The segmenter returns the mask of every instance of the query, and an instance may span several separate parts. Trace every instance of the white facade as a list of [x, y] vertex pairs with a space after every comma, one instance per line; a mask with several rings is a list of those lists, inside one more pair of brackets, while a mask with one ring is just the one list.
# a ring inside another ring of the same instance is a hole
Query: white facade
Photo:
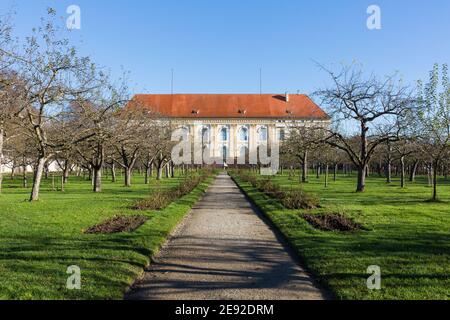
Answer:
[[[10, 174], [12, 171], [12, 166], [13, 168], [12, 162], [8, 162], [0, 166], [1, 173]], [[48, 168], [50, 173], [51, 172], [59, 172], [63, 170], [61, 169], [56, 161], [52, 161], [54, 162], [50, 162]], [[15, 173], [23, 173], [23, 167], [14, 167]], [[27, 172], [32, 173], [33, 169], [29, 164], [26, 168]]]
[[[251, 153], [256, 154], [259, 146], [264, 145], [270, 147], [274, 142], [279, 144], [289, 136], [289, 128], [293, 120], [265, 119], [229, 119], [173, 119], [174, 126], [185, 130], [189, 136], [189, 140], [199, 143], [209, 149], [209, 156], [213, 159], [231, 159], [237, 159], [242, 158]], [[298, 120], [295, 122], [306, 122], [306, 125], [314, 124], [324, 126], [328, 125], [330, 121], [318, 120]]]

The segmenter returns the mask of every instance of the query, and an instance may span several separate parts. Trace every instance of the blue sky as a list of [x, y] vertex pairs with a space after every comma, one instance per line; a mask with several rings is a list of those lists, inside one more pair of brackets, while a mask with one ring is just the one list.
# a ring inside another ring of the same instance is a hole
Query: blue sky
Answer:
[[[269, 93], [296, 92], [310, 93], [327, 83], [327, 76], [317, 68], [314, 61], [326, 64], [352, 63], [353, 59], [363, 63], [366, 69], [382, 75], [398, 71], [409, 81], [426, 77], [434, 62], [450, 62], [450, 0], [421, 1], [405, 0], [342, 0], [338, 1], [326, 0], [306, 1], [230, 0], [226, 1], [204, 0], [130, 0], [126, 1], [88, 0], [2, 0], [0, 7], [2, 13], [12, 8], [18, 12], [15, 21], [16, 35], [26, 36], [33, 26], [38, 25], [40, 17], [45, 15], [47, 6], [55, 7], [59, 16], [67, 17], [66, 8], [73, 3], [81, 8], [81, 30], [72, 31], [71, 36], [83, 54], [89, 55], [101, 65], [110, 68], [114, 75], [119, 75], [122, 66], [131, 72], [133, 92], [170, 93], [171, 69], [175, 70], [175, 93], [259, 93], [259, 68], [263, 68], [263, 92]], [[368, 30], [366, 26], [367, 7], [372, 4], [380, 5], [382, 15], [382, 30]]]

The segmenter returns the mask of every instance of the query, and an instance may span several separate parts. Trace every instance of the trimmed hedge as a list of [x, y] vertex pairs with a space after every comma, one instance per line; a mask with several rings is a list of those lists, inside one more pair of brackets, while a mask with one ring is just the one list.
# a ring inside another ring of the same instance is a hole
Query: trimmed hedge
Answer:
[[166, 208], [169, 204], [178, 199], [189, 194], [201, 183], [211, 176], [212, 172], [213, 171], [205, 169], [200, 172], [200, 174], [193, 174], [187, 175], [185, 179], [177, 186], [173, 188], [163, 190], [161, 189], [155, 189], [148, 198], [140, 200], [135, 204], [134, 209], [137, 210], [162, 210]]
[[244, 181], [250, 183], [253, 187], [258, 189], [268, 196], [277, 199], [282, 203], [285, 208], [290, 209], [312, 209], [316, 208], [320, 206], [320, 202], [318, 197], [314, 195], [306, 193], [303, 189], [295, 190], [283, 190], [280, 186], [276, 184], [269, 178], [259, 179], [248, 171], [238, 170], [237, 173], [240, 178]]

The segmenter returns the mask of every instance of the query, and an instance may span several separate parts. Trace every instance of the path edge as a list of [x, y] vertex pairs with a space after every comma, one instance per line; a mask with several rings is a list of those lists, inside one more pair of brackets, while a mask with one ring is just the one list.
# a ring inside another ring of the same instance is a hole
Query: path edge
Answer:
[[252, 208], [263, 222], [267, 225], [284, 248], [286, 253], [293, 259], [295, 263], [301, 267], [307, 275], [311, 278], [313, 283], [316, 288], [322, 292], [324, 300], [338, 300], [331, 290], [327, 284], [320, 280], [318, 276], [309, 268], [303, 260], [301, 256], [297, 251], [295, 247], [290, 240], [275, 224], [266, 213], [247, 193], [236, 180], [234, 176], [227, 172], [227, 173], [235, 184], [236, 184], [240, 191], [245, 197], [249, 202]]
[[149, 261], [142, 269], [139, 275], [134, 279], [132, 283], [125, 288], [123, 295], [122, 300], [134, 300], [132, 299], [128, 299], [129, 294], [133, 291], [135, 284], [142, 280], [148, 270], [151, 266], [158, 258], [162, 253], [163, 250], [167, 247], [170, 242], [185, 226], [187, 222], [192, 215], [194, 208], [205, 196], [208, 190], [211, 186], [213, 182], [217, 179], [217, 174], [214, 174], [206, 187], [202, 192], [202, 195], [198, 199], [184, 215], [183, 217], [169, 233], [159, 247], [153, 254], [149, 256]]

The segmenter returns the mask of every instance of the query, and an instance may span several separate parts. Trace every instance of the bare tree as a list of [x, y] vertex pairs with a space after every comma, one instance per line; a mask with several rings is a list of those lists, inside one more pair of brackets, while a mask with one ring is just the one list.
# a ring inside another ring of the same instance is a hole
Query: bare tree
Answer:
[[121, 109], [125, 102], [123, 95], [123, 86], [116, 87], [108, 83], [110, 79], [100, 72], [98, 79], [98, 83], [94, 89], [80, 95], [76, 99], [71, 105], [76, 125], [74, 131], [75, 137], [71, 140], [80, 142], [74, 145], [78, 154], [84, 161], [92, 171], [92, 183], [94, 192], [101, 192], [102, 188], [102, 169], [104, 165], [106, 157], [106, 149], [111, 146], [116, 135], [114, 128], [115, 123], [114, 118]]
[[[35, 140], [38, 145], [32, 191], [30, 197], [30, 201], [35, 201], [39, 199], [39, 192], [45, 164], [58, 150], [61, 146], [61, 141], [57, 141], [58, 135], [51, 135], [50, 128], [60, 121], [64, 121], [68, 102], [75, 92], [82, 92], [88, 90], [90, 79], [87, 75], [91, 72], [92, 65], [88, 58], [79, 58], [76, 51], [69, 43], [67, 39], [61, 38], [51, 19], [54, 19], [55, 11], [49, 8], [50, 21], [43, 22], [43, 25], [35, 30], [31, 36], [27, 38], [24, 52], [3, 52], [14, 60], [14, 68], [21, 80], [20, 119], [30, 138]], [[79, 82], [80, 79], [87, 80], [86, 84]]]
[[15, 84], [16, 78], [10, 74], [0, 73], [0, 194], [2, 190], [2, 186], [4, 166], [7, 161], [4, 156], [4, 145], [10, 140], [14, 137], [13, 131], [14, 132], [13, 128], [17, 129], [12, 121], [17, 114], [17, 110], [16, 105], [18, 97], [17, 89]]
[[[346, 152], [358, 171], [357, 185], [356, 192], [365, 192], [367, 169], [375, 151], [380, 145], [389, 141], [396, 141], [398, 137], [397, 126], [397, 118], [411, 105], [409, 90], [398, 81], [395, 76], [390, 76], [381, 81], [373, 75], [366, 77], [361, 69], [355, 66], [343, 67], [339, 74], [321, 67], [330, 75], [333, 84], [331, 87], [317, 91], [317, 95], [322, 98], [322, 105], [326, 106], [334, 120], [334, 127], [329, 130], [329, 135], [325, 141], [331, 145]], [[357, 143], [349, 143], [349, 136], [354, 135], [344, 130], [356, 131]]]
[[393, 144], [393, 149], [397, 156], [400, 166], [400, 184], [401, 188], [405, 188], [406, 174], [406, 158], [416, 152], [416, 147], [414, 143], [410, 138], [403, 136], [401, 136], [399, 140]]
[[[330, 165], [334, 165], [339, 161], [339, 154], [336, 149], [329, 145], [325, 143], [321, 143], [316, 149], [314, 153], [314, 158], [323, 166], [324, 180], [324, 187], [328, 189], [329, 183], [329, 171]], [[334, 181], [336, 181], [336, 166], [335, 166], [334, 173]]]
[[4, 145], [12, 136], [8, 134], [8, 130], [11, 126], [10, 122], [17, 114], [18, 109], [16, 106], [17, 100], [19, 96], [17, 89], [18, 79], [16, 75], [12, 70], [13, 60], [10, 53], [12, 51], [11, 46], [11, 26], [10, 15], [7, 15], [0, 17], [0, 194], [2, 190], [3, 173], [6, 160], [4, 156]]
[[[154, 123], [155, 126], [152, 131], [152, 135], [143, 141], [142, 152], [142, 162], [145, 169], [145, 184], [149, 184], [149, 179], [153, 174], [153, 167], [156, 165], [158, 171], [157, 176], [158, 181], [161, 178], [162, 168], [165, 164], [169, 158], [169, 150], [171, 145], [170, 138], [164, 133], [171, 125], [161, 118], [158, 122]], [[165, 156], [161, 157], [161, 154], [165, 154]]]
[[[124, 181], [126, 188], [131, 186], [132, 171], [141, 153], [145, 149], [146, 143], [148, 146], [148, 140], [154, 139], [159, 123], [159, 115], [150, 110], [141, 106], [136, 102], [132, 102], [115, 117], [115, 124], [114, 128], [115, 132], [113, 145], [119, 157], [117, 157], [116, 162], [123, 168], [125, 173]], [[146, 154], [150, 152], [147, 147]]]
[[423, 152], [427, 159], [428, 167], [432, 173], [432, 183], [433, 187], [432, 200], [437, 202], [438, 198], [437, 192], [438, 176], [439, 167], [445, 157], [449, 156], [450, 140], [450, 87], [448, 75], [448, 66], [444, 64], [441, 71], [441, 80], [439, 73], [439, 65], [435, 64], [430, 74], [429, 82], [424, 86], [420, 80], [418, 86], [419, 87], [418, 108], [416, 113], [418, 126], [417, 135], [418, 140]]
[[22, 176], [22, 184], [23, 188], [28, 188], [28, 179], [27, 172], [30, 166], [32, 166], [35, 162], [35, 157], [36, 153], [35, 151], [37, 147], [34, 141], [30, 139], [24, 134], [16, 126], [15, 130], [16, 134], [14, 135], [13, 139], [7, 139], [5, 146], [5, 151], [6, 157], [10, 163], [14, 163], [15, 166], [21, 170]]
[[409, 157], [415, 153], [417, 153], [417, 144], [415, 140], [416, 133], [417, 127], [417, 122], [415, 118], [415, 111], [413, 107], [412, 107], [405, 111], [398, 117], [397, 125], [398, 129], [398, 139], [395, 143], [388, 142], [389, 149], [389, 153], [394, 152], [400, 165], [400, 182], [401, 188], [405, 188], [406, 178], [406, 163]]
[[289, 127], [289, 135], [286, 141], [283, 142], [282, 147], [282, 152], [288, 154], [296, 159], [300, 165], [301, 171], [300, 179], [304, 184], [308, 179], [308, 163], [310, 153], [320, 146], [320, 142], [324, 137], [324, 130], [326, 129], [321, 126], [317, 126], [312, 123], [308, 124], [293, 122], [292, 121]]

